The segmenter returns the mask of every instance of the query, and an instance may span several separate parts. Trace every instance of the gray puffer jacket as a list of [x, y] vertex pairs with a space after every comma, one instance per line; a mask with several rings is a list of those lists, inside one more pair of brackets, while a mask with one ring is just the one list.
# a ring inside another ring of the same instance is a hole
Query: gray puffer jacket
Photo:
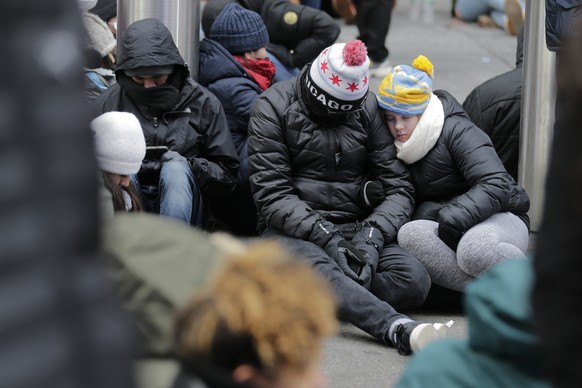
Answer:
[[[413, 207], [413, 187], [404, 164], [396, 158], [393, 140], [381, 117], [373, 94], [369, 93], [363, 110], [349, 114], [337, 124], [316, 122], [302, 97], [304, 76], [307, 66], [297, 78], [275, 84], [268, 89], [258, 98], [249, 123], [249, 164], [251, 188], [257, 208], [267, 227], [275, 229], [291, 237], [308, 240], [313, 227], [319, 219], [324, 218], [337, 225], [366, 220], [375, 223], [382, 232], [386, 244], [394, 238], [400, 226], [409, 220]], [[372, 209], [360, 203], [358, 199], [360, 188], [366, 180], [377, 180], [382, 183], [386, 197], [380, 205]]]

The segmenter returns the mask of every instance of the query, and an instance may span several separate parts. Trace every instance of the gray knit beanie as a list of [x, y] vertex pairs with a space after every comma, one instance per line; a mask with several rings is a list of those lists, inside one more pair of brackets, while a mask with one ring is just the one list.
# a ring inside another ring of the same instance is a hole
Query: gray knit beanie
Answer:
[[84, 11], [82, 15], [84, 25], [87, 33], [87, 47], [98, 52], [102, 58], [115, 49], [117, 42], [112, 32], [106, 23], [98, 16]]
[[95, 151], [98, 164], [101, 170], [112, 173], [122, 175], [130, 175], [135, 174], [139, 171], [141, 164], [146, 152], [146, 145], [141, 125], [135, 115], [127, 112], [107, 112], [94, 119], [90, 125], [94, 134], [95, 146]]
[[235, 3], [228, 3], [215, 20], [210, 30], [209, 38], [219, 43], [228, 51], [232, 54], [236, 54], [254, 51], [267, 46], [269, 39], [268, 33], [265, 25], [260, 15], [253, 11], [248, 10]]

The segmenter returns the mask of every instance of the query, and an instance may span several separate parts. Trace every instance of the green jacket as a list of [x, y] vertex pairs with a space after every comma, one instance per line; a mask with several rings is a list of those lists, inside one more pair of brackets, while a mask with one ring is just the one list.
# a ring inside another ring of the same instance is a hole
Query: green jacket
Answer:
[[173, 352], [173, 340], [172, 329], [174, 316], [177, 309], [185, 304], [213, 275], [215, 271], [224, 261], [223, 256], [227, 253], [242, 250], [242, 243], [225, 235], [208, 233], [184, 225], [175, 221], [144, 213], [128, 213], [118, 212], [104, 224], [103, 230], [104, 236], [103, 247], [106, 254], [108, 272], [113, 281], [113, 286], [126, 309], [133, 313], [140, 338], [142, 354], [148, 356], [171, 356]]
[[539, 338], [534, 334], [530, 294], [533, 282], [533, 272], [530, 260], [515, 260], [508, 261], [495, 267], [471, 284], [467, 290], [465, 304], [469, 328], [468, 339], [445, 339], [432, 343], [413, 357], [397, 385], [398, 388], [408, 388], [427, 387], [436, 388], [473, 387], [477, 388], [490, 387], [523, 387], [532, 388], [551, 387], [542, 374], [541, 349]]

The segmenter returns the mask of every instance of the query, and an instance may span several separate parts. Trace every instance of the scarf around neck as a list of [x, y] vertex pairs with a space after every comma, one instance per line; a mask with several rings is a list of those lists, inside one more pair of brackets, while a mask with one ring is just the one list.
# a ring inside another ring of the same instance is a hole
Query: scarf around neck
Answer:
[[262, 90], [266, 90], [271, 84], [276, 70], [274, 63], [269, 60], [268, 58], [264, 59], [250, 59], [243, 56], [237, 56], [233, 56], [238, 63], [242, 65], [260, 87]]
[[429, 104], [423, 113], [412, 134], [406, 142], [402, 142], [398, 140], [393, 140], [397, 150], [397, 157], [407, 164], [412, 164], [423, 158], [434, 146], [440, 137], [444, 124], [444, 108], [439, 98], [431, 92]]

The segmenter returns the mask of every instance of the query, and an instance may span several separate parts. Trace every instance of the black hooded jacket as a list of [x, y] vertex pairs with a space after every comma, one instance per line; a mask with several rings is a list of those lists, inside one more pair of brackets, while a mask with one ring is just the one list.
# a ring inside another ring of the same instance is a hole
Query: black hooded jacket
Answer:
[[209, 0], [202, 13], [202, 25], [204, 33], [208, 38], [212, 24], [225, 5], [230, 2], [237, 2], [243, 7], [259, 14], [262, 18], [267, 28], [270, 42], [267, 49], [274, 55], [286, 66], [291, 68], [302, 67], [317, 57], [321, 51], [335, 42], [340, 32], [340, 27], [328, 14], [321, 10], [306, 6], [298, 5], [286, 0]]
[[132, 100], [119, 83], [109, 88], [93, 104], [97, 115], [110, 111], [123, 111], [135, 114], [141, 123], [147, 146], [164, 145], [188, 159], [198, 183], [204, 191], [211, 193], [222, 193], [231, 191], [236, 183], [239, 161], [222, 106], [219, 101], [213, 94], [190, 78], [188, 69], [177, 48], [168, 29], [158, 19], [145, 19], [130, 25], [124, 34], [116, 69], [117, 78], [126, 77], [124, 70], [148, 66], [175, 65], [175, 70], [168, 81], [183, 79], [177, 102], [174, 107], [161, 114], [153, 114], [149, 108]]
[[416, 200], [419, 205], [414, 214], [414, 219], [428, 219], [437, 221], [456, 231], [459, 236], [473, 226], [500, 212], [513, 212], [529, 227], [529, 219], [526, 213], [529, 209], [530, 203], [526, 193], [505, 170], [495, 152], [489, 138], [469, 120], [459, 103], [446, 91], [438, 90], [433, 93], [440, 99], [444, 110], [444, 125], [440, 136], [433, 148], [420, 160], [408, 166], [416, 191]]
[[[383, 121], [373, 94], [369, 92], [363, 109], [349, 114], [337, 124], [330, 123], [331, 117], [323, 123], [316, 120], [304, 101], [302, 84], [305, 73], [310, 68], [306, 67], [298, 77], [272, 85], [258, 98], [249, 123], [249, 164], [251, 188], [257, 208], [267, 227], [298, 239], [309, 240], [310, 234], [317, 221], [323, 218], [337, 225], [366, 221], [376, 224], [383, 234], [386, 243], [392, 241], [401, 225], [408, 221], [412, 212], [414, 190], [405, 166], [396, 156], [396, 150], [392, 138]], [[382, 183], [386, 199], [375, 208], [370, 209], [358, 201], [359, 189], [366, 180], [377, 180]]]

